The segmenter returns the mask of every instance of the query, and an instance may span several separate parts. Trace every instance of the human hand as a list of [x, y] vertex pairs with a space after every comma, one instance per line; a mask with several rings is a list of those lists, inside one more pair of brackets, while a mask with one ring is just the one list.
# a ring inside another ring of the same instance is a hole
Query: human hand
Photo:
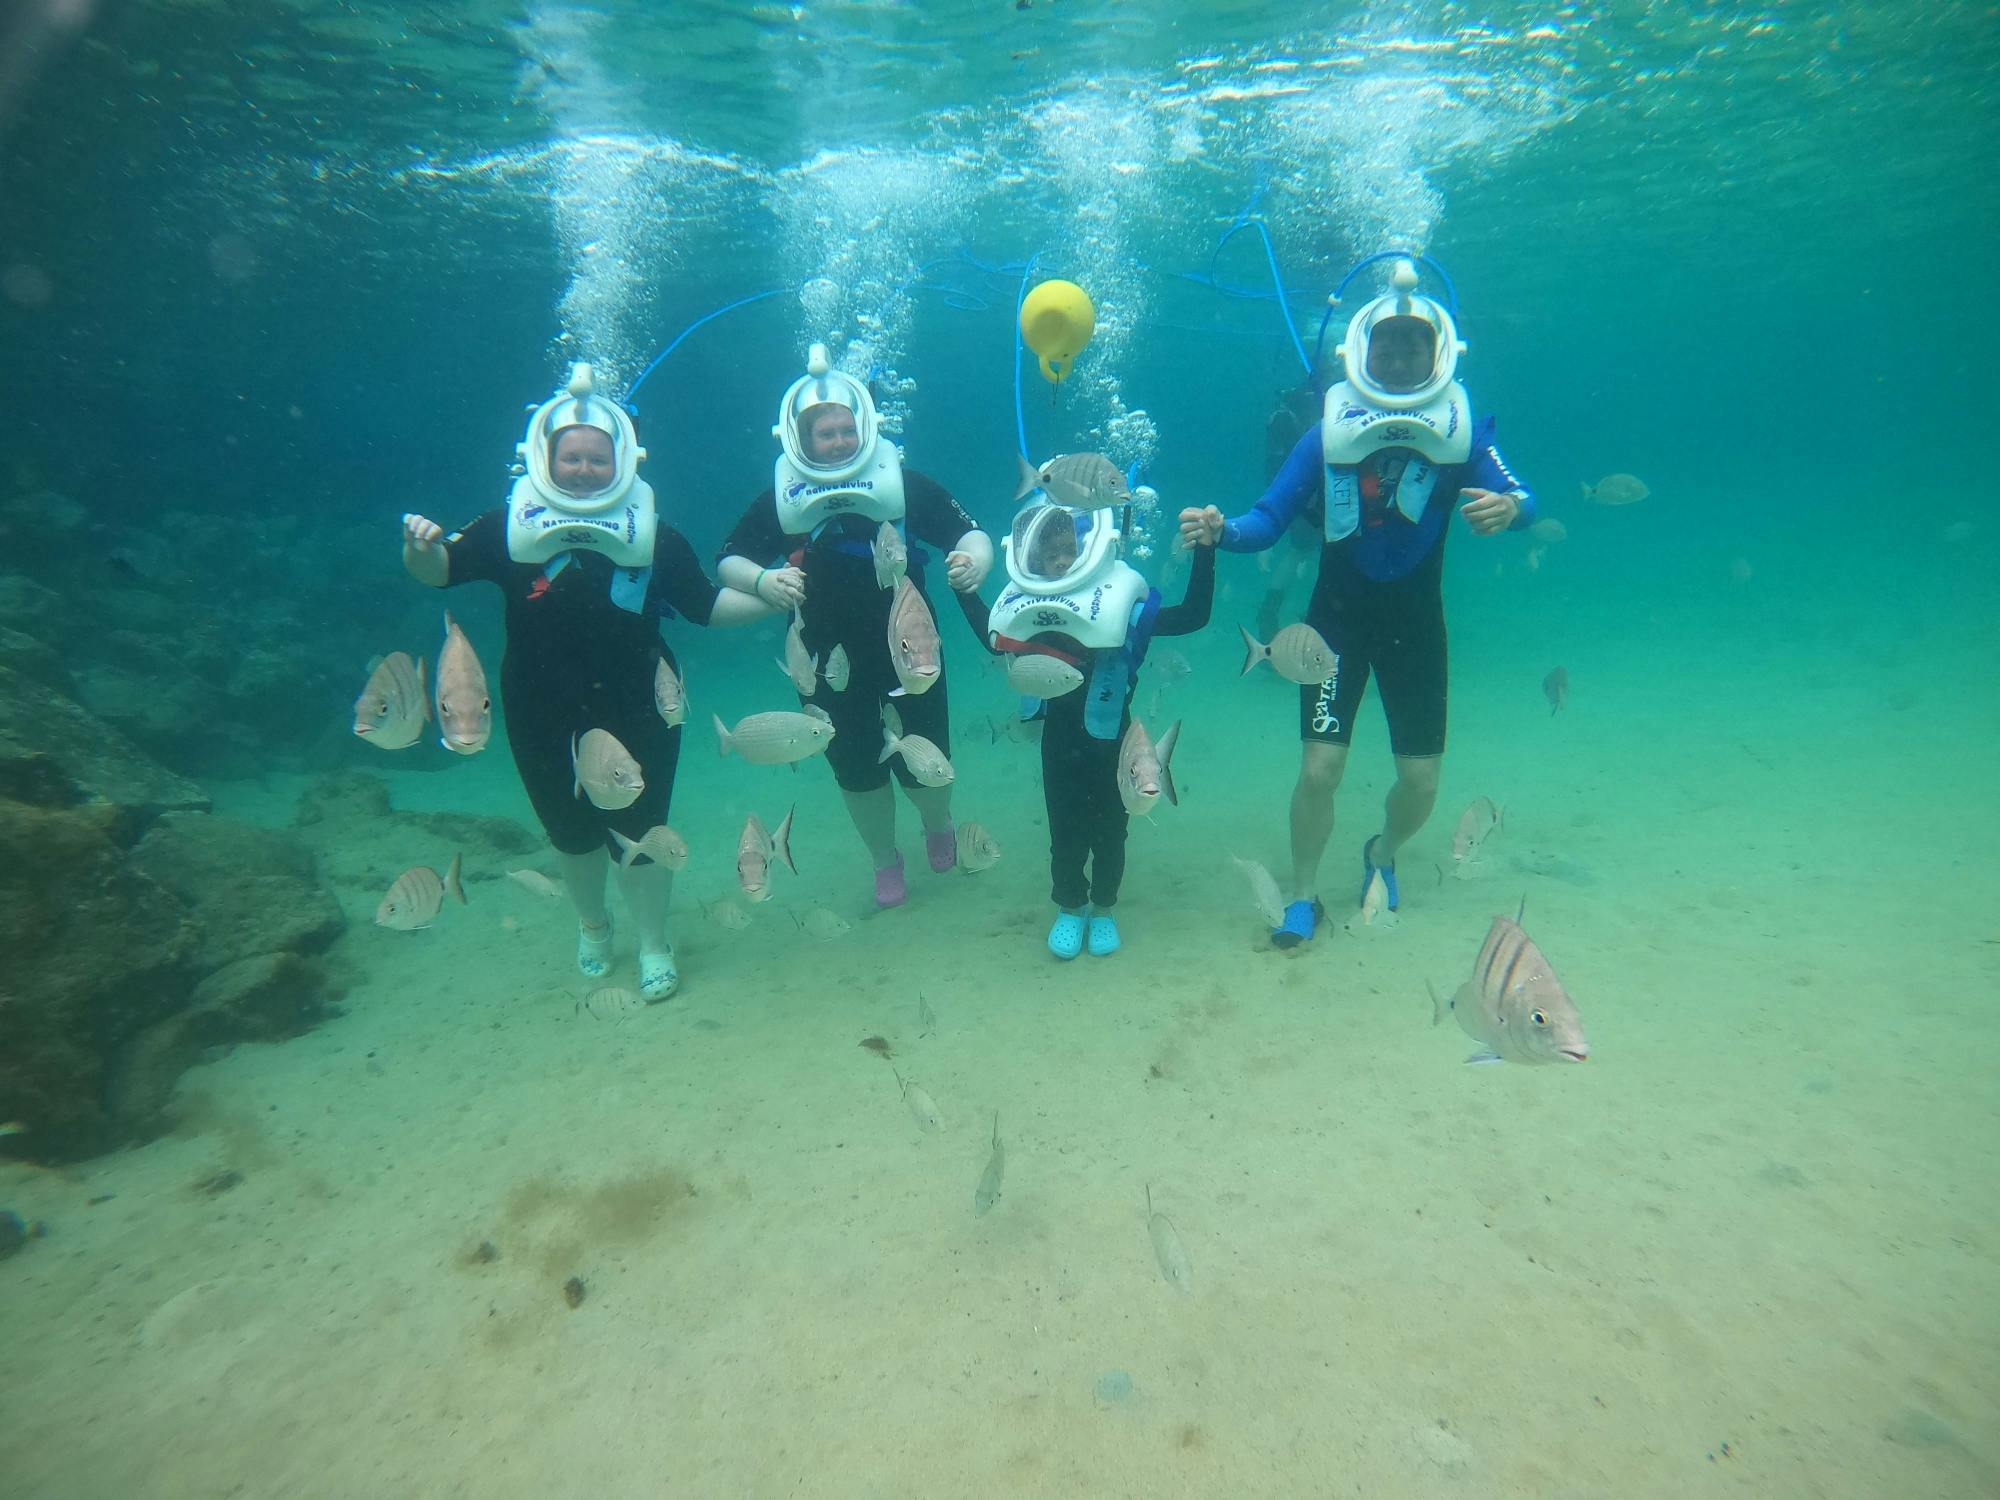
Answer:
[[975, 559], [969, 554], [963, 551], [954, 550], [947, 555], [947, 582], [954, 591], [965, 592], [976, 589], [983, 580], [985, 570], [979, 567]]
[[1513, 495], [1476, 488], [1467, 488], [1460, 491], [1464, 501], [1459, 510], [1477, 535], [1492, 535], [1508, 529], [1519, 514], [1519, 502]]
[[443, 529], [435, 522], [419, 514], [407, 512], [402, 519], [405, 543], [414, 550], [420, 552], [428, 551], [443, 539]]
[[764, 601], [782, 610], [791, 610], [801, 605], [806, 595], [806, 580], [801, 568], [789, 566], [764, 570], [755, 582], [754, 592]]
[[1190, 508], [1182, 510], [1179, 517], [1180, 539], [1185, 546], [1216, 545], [1223, 531], [1224, 519], [1218, 508], [1212, 505], [1204, 508]]

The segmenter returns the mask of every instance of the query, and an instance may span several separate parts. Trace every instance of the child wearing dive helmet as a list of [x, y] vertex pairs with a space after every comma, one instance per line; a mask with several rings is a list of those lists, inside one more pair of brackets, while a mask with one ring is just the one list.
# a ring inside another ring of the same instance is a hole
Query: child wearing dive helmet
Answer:
[[[662, 659], [678, 675], [679, 667], [661, 635], [661, 622], [677, 614], [701, 625], [735, 624], [769, 615], [771, 605], [708, 579], [687, 539], [657, 513], [653, 490], [636, 472], [645, 455], [627, 411], [594, 392], [591, 368], [579, 363], [567, 387], [534, 411], [517, 452], [516, 481], [507, 503], [447, 535], [437, 523], [415, 512], [403, 517], [403, 563], [417, 580], [441, 589], [479, 580], [495, 583], [504, 594], [506, 647], [501, 677], [508, 743], [525, 790], [560, 860], [579, 923], [577, 970], [588, 979], [610, 974], [613, 937], [604, 893], [611, 862], [637, 931], [639, 991], [648, 1002], [666, 999], [678, 986], [679, 974], [667, 927], [673, 872], [643, 853], [621, 859], [618, 838], [636, 842], [667, 821], [682, 731], [655, 707], [655, 678]], [[572, 745], [592, 728], [613, 734], [639, 766], [644, 788], [628, 806], [608, 810], [579, 795]]]
[[[1041, 716], [1044, 791], [1049, 824], [1052, 898], [1058, 910], [1046, 942], [1058, 959], [1114, 954], [1121, 941], [1114, 913], [1123, 877], [1129, 816], [1125, 796], [1145, 791], [1133, 786], [1127, 755], [1137, 738], [1130, 711], [1140, 668], [1153, 638], [1193, 633], [1208, 624], [1214, 592], [1215, 553], [1211, 545], [1196, 545], [1186, 596], [1178, 605], [1162, 608], [1159, 593], [1122, 559], [1119, 520], [1112, 509], [1071, 510], [1037, 491], [1018, 514], [1005, 548], [1009, 582], [986, 620], [990, 649], [1011, 656], [1009, 677], [1016, 686], [1039, 683], [1050, 696], [1023, 705], [1030, 717]], [[1171, 791], [1165, 763], [1172, 745], [1162, 737], [1159, 785]]]

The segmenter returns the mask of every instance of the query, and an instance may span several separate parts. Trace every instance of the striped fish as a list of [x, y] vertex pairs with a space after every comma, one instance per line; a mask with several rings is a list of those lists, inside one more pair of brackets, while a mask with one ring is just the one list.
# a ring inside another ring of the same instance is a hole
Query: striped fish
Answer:
[[1447, 1005], [1432, 988], [1433, 1025], [1440, 1023], [1448, 1009], [1481, 1047], [1467, 1059], [1468, 1063], [1489, 1063], [1507, 1060], [1531, 1064], [1586, 1061], [1589, 1053], [1579, 1014], [1545, 957], [1519, 924], [1525, 903], [1513, 919], [1496, 916], [1476, 960], [1473, 977], [1461, 986]]

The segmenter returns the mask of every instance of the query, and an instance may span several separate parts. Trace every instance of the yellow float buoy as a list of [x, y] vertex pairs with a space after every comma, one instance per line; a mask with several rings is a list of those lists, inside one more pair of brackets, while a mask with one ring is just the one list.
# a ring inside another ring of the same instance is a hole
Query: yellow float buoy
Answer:
[[1057, 385], [1066, 377], [1075, 358], [1084, 350], [1095, 332], [1095, 311], [1091, 298], [1079, 285], [1065, 280], [1048, 280], [1031, 289], [1020, 307], [1020, 328], [1025, 343], [1038, 357], [1043, 378]]

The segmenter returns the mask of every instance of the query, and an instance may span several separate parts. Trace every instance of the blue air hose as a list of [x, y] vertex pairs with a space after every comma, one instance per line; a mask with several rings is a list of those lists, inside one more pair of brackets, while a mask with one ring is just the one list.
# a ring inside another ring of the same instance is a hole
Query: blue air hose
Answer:
[[765, 299], [788, 289], [781, 287], [766, 290], [737, 300], [717, 308], [686, 326], [646, 367], [627, 390], [624, 399], [628, 404], [633, 401], [644, 382], [677, 347], [699, 328], [730, 311]]

